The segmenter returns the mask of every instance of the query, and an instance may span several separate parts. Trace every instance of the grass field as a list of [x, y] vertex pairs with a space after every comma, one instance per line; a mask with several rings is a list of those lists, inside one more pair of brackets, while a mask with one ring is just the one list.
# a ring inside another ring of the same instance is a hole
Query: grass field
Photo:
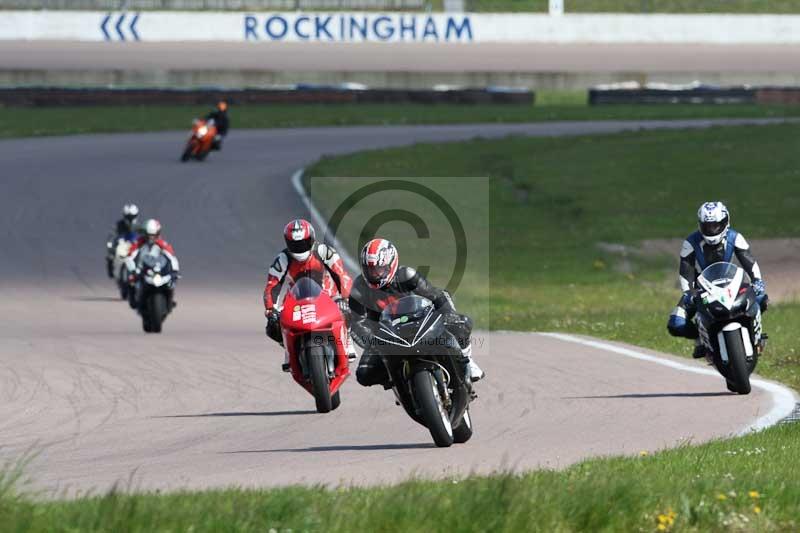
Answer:
[[385, 488], [325, 490], [308, 486], [271, 490], [221, 490], [201, 492], [128, 496], [116, 494], [70, 501], [36, 502], [4, 492], [0, 482], [0, 530], [12, 532], [94, 531], [113, 532], [187, 531], [198, 532], [239, 531], [265, 532], [312, 531], [328, 532], [369, 531], [484, 532], [567, 531], [796, 531], [800, 525], [800, 465], [797, 460], [800, 423], [778, 427], [743, 438], [668, 451], [649, 456], [590, 460], [563, 471], [537, 471], [522, 475], [502, 475], [435, 482], [413, 481]]
[[[287, 104], [230, 106], [231, 128], [274, 128], [320, 126], [403, 124], [508, 123], [566, 120], [643, 119], [800, 116], [800, 106], [703, 105], [587, 106], [585, 91], [552, 92], [537, 92], [537, 105], [431, 105], [417, 104], [391, 105], [371, 104], [291, 105]], [[172, 130], [189, 130], [193, 118], [206, 114], [211, 106], [167, 105], [161, 106], [39, 107], [3, 107], [0, 122], [0, 138], [91, 133], [137, 132]]]
[[[565, 11], [589, 13], [597, 12], [636, 13], [800, 13], [800, 1], [795, 0], [622, 0], [564, 0]], [[490, 12], [546, 12], [548, 8], [548, 0], [466, 0], [467, 10]]]

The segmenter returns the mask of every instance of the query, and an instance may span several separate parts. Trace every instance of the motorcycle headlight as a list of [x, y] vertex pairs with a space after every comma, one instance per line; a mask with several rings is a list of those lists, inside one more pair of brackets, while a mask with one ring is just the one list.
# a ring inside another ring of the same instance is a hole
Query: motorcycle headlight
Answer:
[[155, 285], [160, 285], [162, 280], [162, 276], [159, 274], [155, 274], [153, 277], [153, 281]]
[[208, 129], [206, 126], [202, 126], [204, 127], [199, 128], [197, 132], [198, 137], [200, 137], [204, 136], [208, 133]]

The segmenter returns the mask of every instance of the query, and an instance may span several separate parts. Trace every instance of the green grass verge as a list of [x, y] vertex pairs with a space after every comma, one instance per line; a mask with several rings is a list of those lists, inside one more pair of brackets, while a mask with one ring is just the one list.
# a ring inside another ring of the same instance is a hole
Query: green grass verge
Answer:
[[[762, 13], [800, 13], [800, 3], [796, 0], [772, 0], [768, 1], [758, 0], [565, 0], [565, 10], [569, 13], [599, 13], [603, 12], [622, 13]], [[548, 0], [466, 0], [467, 9], [479, 12], [548, 12]]]
[[[789, 214], [800, 211], [800, 126], [783, 126], [710, 128], [706, 130], [641, 132], [569, 138], [538, 138], [516, 137], [376, 150], [322, 160], [308, 170], [310, 176], [398, 177], [411, 176], [490, 176], [490, 245], [472, 247], [490, 252], [491, 288], [488, 317], [482, 308], [470, 309], [470, 284], [463, 288], [463, 301], [482, 325], [500, 329], [579, 332], [688, 356], [692, 343], [667, 336], [666, 317], [680, 295], [676, 286], [677, 254], [645, 258], [616, 256], [602, 251], [595, 245], [600, 242], [634, 245], [645, 239], [684, 237], [695, 228], [694, 212], [703, 200], [721, 198], [732, 210], [733, 224], [749, 238], [800, 236], [800, 218]], [[800, 303], [774, 305], [764, 319], [771, 343], [758, 371], [800, 389], [800, 354], [793, 336], [793, 324], [800, 324]], [[328, 215], [338, 200], [332, 190], [314, 198]], [[449, 199], [472, 195], [470, 190], [452, 190]]]
[[[484, 123], [510, 123], [567, 120], [644, 119], [800, 116], [800, 106], [706, 105], [587, 106], [585, 91], [545, 91], [538, 93], [538, 102], [535, 106], [515, 105], [433, 105], [415, 104], [393, 105], [369, 104], [293, 105], [285, 104], [232, 106], [230, 112], [233, 129], [323, 126]], [[3, 118], [0, 122], [0, 138], [93, 133], [138, 132], [173, 130], [188, 130], [192, 119], [210, 111], [208, 106], [163, 105], [159, 106], [38, 107], [10, 107], [2, 109]]]
[[320, 488], [298, 487], [269, 490], [225, 490], [163, 494], [125, 495], [115, 494], [71, 501], [37, 502], [0, 493], [0, 530], [22, 532], [57, 531], [125, 531], [130, 532], [175, 531], [213, 532], [222, 531], [323, 531], [327, 532], [374, 531], [484, 532], [552, 531], [796, 531], [800, 525], [800, 463], [796, 460], [800, 425], [794, 423], [735, 440], [717, 442], [639, 457], [589, 460], [563, 471], [536, 471], [522, 475], [500, 475], [434, 482], [412, 481], [385, 488], [327, 490]]

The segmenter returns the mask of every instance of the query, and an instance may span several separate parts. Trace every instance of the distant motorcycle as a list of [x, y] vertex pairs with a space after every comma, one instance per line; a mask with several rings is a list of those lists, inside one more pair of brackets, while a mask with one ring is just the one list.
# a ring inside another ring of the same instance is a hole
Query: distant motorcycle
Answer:
[[379, 323], [379, 329], [370, 340], [378, 350], [389, 373], [396, 398], [413, 420], [428, 428], [435, 444], [440, 447], [448, 447], [454, 443], [464, 443], [472, 437], [473, 428], [468, 406], [474, 397], [472, 388], [457, 340], [445, 327], [445, 316], [435, 308], [431, 301], [416, 295], [410, 295], [397, 300], [383, 310]]
[[110, 278], [115, 279], [119, 290], [121, 299], [126, 300], [128, 297], [129, 284], [128, 279], [128, 272], [125, 263], [131, 247], [136, 237], [135, 232], [128, 235], [117, 237], [107, 242], [107, 251], [108, 249], [107, 262], [108, 274]]
[[134, 276], [135, 282], [130, 300], [131, 306], [137, 309], [142, 318], [143, 330], [148, 333], [160, 333], [165, 319], [174, 306], [173, 299], [175, 286], [177, 279], [172, 270], [172, 265], [168, 258], [158, 247], [154, 247], [143, 255], [139, 272]]
[[206, 120], [198, 119], [194, 119], [192, 128], [191, 135], [181, 156], [181, 161], [185, 162], [191, 159], [195, 159], [202, 162], [214, 148], [214, 140], [218, 133], [217, 128], [213, 119]]
[[762, 305], [751, 285], [751, 280], [742, 268], [728, 262], [719, 262], [711, 265], [702, 272], [697, 281], [698, 289], [695, 296], [698, 310], [696, 321], [701, 341], [712, 356], [714, 366], [726, 380], [727, 387], [732, 393], [747, 394], [751, 393], [750, 377], [766, 344], [766, 336], [762, 334]]
[[339, 307], [317, 282], [307, 277], [299, 279], [286, 297], [280, 316], [280, 324], [286, 350], [288, 351], [290, 368], [293, 379], [314, 397], [317, 411], [321, 413], [326, 413], [339, 407], [341, 401], [339, 389], [350, 374], [346, 343], [349, 342], [346, 321]]

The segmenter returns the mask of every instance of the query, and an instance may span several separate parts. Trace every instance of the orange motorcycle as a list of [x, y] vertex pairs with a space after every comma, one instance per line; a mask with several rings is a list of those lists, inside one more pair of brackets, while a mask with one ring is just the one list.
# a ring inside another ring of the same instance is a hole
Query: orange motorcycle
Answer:
[[193, 158], [199, 161], [203, 161], [208, 155], [213, 148], [214, 140], [217, 135], [217, 129], [213, 119], [208, 120], [194, 119], [191, 134], [181, 157], [181, 161], [185, 162]]

